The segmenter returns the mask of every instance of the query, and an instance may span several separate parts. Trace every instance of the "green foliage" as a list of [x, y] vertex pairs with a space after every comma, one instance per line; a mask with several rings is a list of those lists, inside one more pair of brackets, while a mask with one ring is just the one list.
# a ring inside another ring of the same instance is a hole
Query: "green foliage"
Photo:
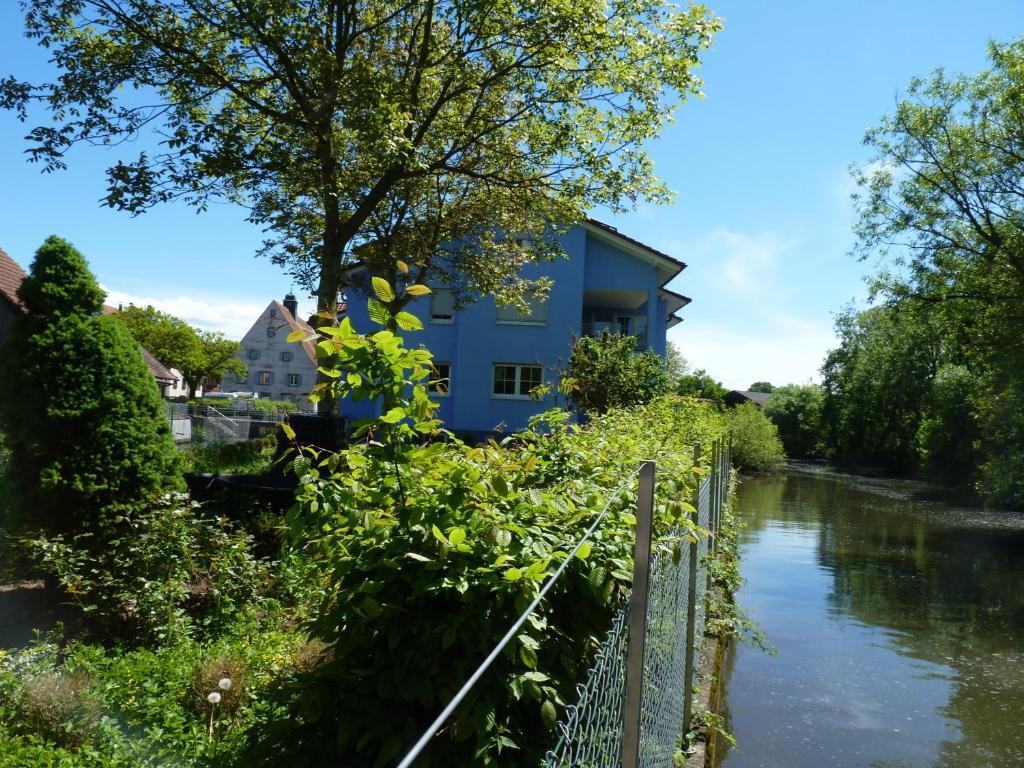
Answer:
[[732, 453], [734, 464], [743, 469], [766, 472], [774, 471], [780, 468], [785, 461], [786, 455], [776, 427], [768, 417], [754, 403], [746, 402], [730, 410], [727, 415], [729, 434], [732, 440]]
[[0, 371], [0, 426], [6, 434], [11, 453], [7, 482], [11, 487], [12, 517], [5, 523], [53, 532], [95, 531], [120, 511], [171, 485], [177, 456], [156, 387], [134, 341], [116, 319], [98, 315], [102, 294], [80, 255], [69, 243], [52, 236], [40, 247], [20, 294], [28, 313], [15, 319], [5, 349], [5, 364]]
[[236, 443], [226, 443], [194, 448], [182, 455], [184, 471], [199, 473], [230, 474], [262, 474], [269, 471], [272, 467], [276, 449], [276, 435], [271, 434], [262, 439]]
[[453, 439], [431, 443], [439, 428], [418, 392], [431, 367], [427, 350], [405, 350], [402, 340], [386, 330], [362, 336], [346, 322], [336, 330], [322, 329], [322, 365], [338, 395], [351, 393], [384, 401], [382, 417], [359, 426], [363, 441], [336, 455], [305, 451], [292, 462], [300, 480], [297, 504], [288, 516], [294, 547], [327, 581], [322, 603], [308, 628], [329, 646], [332, 658], [308, 683], [299, 711], [308, 726], [294, 729], [291, 718], [254, 736], [261, 750], [293, 757], [302, 754], [344, 764], [389, 765], [408, 748], [536, 594], [547, 576], [566, 558], [585, 528], [607, 503], [612, 510], [590, 546], [579, 552], [550, 594], [422, 760], [424, 766], [530, 764], [550, 744], [552, 722], [572, 697], [631, 578], [635, 470], [642, 458], [659, 460], [656, 525], [659, 546], [680, 547], [682, 542], [662, 539], [672, 523], [683, 521], [693, 487], [692, 445], [722, 435], [721, 415], [694, 400], [667, 399], [594, 417], [584, 430], [569, 424], [569, 414], [558, 409], [534, 418], [527, 432], [473, 449]]
[[825, 395], [821, 387], [809, 385], [788, 385], [772, 389], [770, 397], [764, 407], [764, 413], [776, 426], [786, 454], [791, 458], [813, 458], [823, 456], [824, 451], [822, 415]]
[[55, 537], [36, 540], [32, 545], [42, 565], [57, 575], [65, 590], [104, 635], [124, 637], [134, 642], [164, 642], [194, 633], [205, 635], [245, 611], [257, 597], [267, 578], [261, 565], [251, 556], [251, 537], [233, 530], [226, 520], [207, 517], [182, 494], [167, 494], [143, 511], [124, 514], [102, 542], [91, 532], [72, 538]]
[[749, 385], [748, 391], [762, 393], [770, 393], [774, 392], [776, 388], [769, 382], [759, 381]]
[[692, 372], [685, 373], [678, 378], [675, 383], [675, 393], [682, 396], [687, 396], [712, 401], [720, 409], [724, 409], [724, 397], [728, 390], [719, 382], [714, 379], [703, 369], [698, 369]]
[[651, 350], [636, 353], [636, 337], [614, 334], [604, 331], [599, 338], [581, 337], [575, 338], [569, 359], [567, 374], [575, 382], [572, 398], [575, 407], [588, 414], [599, 414], [611, 409], [645, 404], [669, 391], [669, 381], [664, 361]]
[[[309, 3], [304, 0], [269, 0], [243, 9], [204, 0], [137, 0], [130, 8], [113, 2], [87, 6], [58, 0], [27, 0], [26, 33], [49, 49], [60, 75], [54, 82], [35, 84], [10, 78], [0, 82], [0, 103], [26, 119], [37, 99], [46, 102], [53, 123], [30, 130], [31, 157], [50, 169], [65, 167], [65, 154], [75, 143], [114, 143], [150, 129], [159, 137], [161, 149], [109, 167], [107, 205], [137, 213], [161, 201], [183, 200], [204, 209], [214, 197], [246, 201], [253, 221], [269, 232], [264, 251], [317, 293], [322, 322], [332, 324], [344, 266], [357, 247], [374, 274], [395, 282], [468, 281], [474, 293], [523, 300], [529, 285], [518, 269], [537, 254], [530, 245], [509, 244], [499, 232], [536, 234], [539, 251], [550, 251], [557, 226], [579, 220], [589, 208], [669, 199], [669, 191], [655, 174], [645, 145], [668, 123], [677, 105], [701, 89], [694, 70], [720, 24], [702, 5], [676, 7], [649, 0], [625, 0], [610, 13], [602, 0], [408, 2]], [[140, 109], [133, 95], [142, 92], [151, 108]]]
[[[921, 360], [913, 345], [916, 328], [928, 327], [932, 350], [928, 367], [897, 378], [895, 370], [882, 370], [880, 388], [902, 385], [905, 403], [886, 402], [874, 418], [879, 425], [893, 423], [891, 437], [862, 429], [847, 440], [841, 432], [844, 421], [857, 421], [857, 396], [834, 395], [831, 413], [838, 453], [934, 473], [961, 484], [973, 482], [987, 502], [1023, 508], [1024, 437], [1024, 349], [1020, 344], [1024, 322], [1019, 308], [1024, 304], [1024, 198], [1019, 194], [1024, 161], [1024, 140], [1018, 126], [1024, 105], [1024, 39], [989, 46], [990, 69], [975, 75], [950, 76], [940, 69], [929, 78], [912, 80], [906, 98], [864, 138], [875, 157], [855, 174], [859, 184], [856, 252], [863, 258], [880, 254], [893, 268], [878, 275], [873, 289], [911, 328], [896, 341], [906, 341], [910, 361]], [[855, 377], [856, 359], [845, 365], [846, 338], [837, 358], [828, 363], [838, 381]], [[971, 372], [969, 377], [952, 372], [958, 368]]]
[[226, 373], [244, 374], [245, 366], [236, 356], [240, 347], [239, 343], [225, 338], [221, 333], [197, 330], [177, 317], [155, 310], [152, 306], [144, 308], [131, 306], [118, 312], [116, 316], [128, 329], [137, 342], [167, 366], [181, 371], [189, 392], [193, 393], [211, 379], [217, 379]]
[[[273, 687], [290, 681], [306, 668], [302, 652], [306, 644], [297, 632], [283, 632], [273, 624], [281, 618], [276, 615], [263, 624], [243, 623], [224, 625], [218, 639], [202, 643], [187, 637], [155, 650], [105, 647], [50, 639], [20, 651], [0, 651], [0, 768], [137, 768], [141, 766], [247, 766], [244, 748], [248, 729], [267, 719], [282, 706], [276, 702]], [[209, 676], [226, 668], [245, 672], [231, 688], [239, 692], [233, 706], [217, 708], [213, 733], [209, 733], [210, 704], [198, 701], [197, 688], [209, 684]]]

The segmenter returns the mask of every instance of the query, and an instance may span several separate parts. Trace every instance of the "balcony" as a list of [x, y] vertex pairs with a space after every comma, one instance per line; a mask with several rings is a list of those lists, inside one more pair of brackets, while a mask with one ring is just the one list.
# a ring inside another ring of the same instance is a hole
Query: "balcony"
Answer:
[[625, 335], [633, 337], [636, 341], [634, 351], [639, 352], [645, 351], [648, 347], [646, 328], [624, 328], [623, 324], [616, 322], [599, 321], [595, 322], [583, 322], [582, 327], [582, 336], [597, 338], [606, 332], [616, 335]]

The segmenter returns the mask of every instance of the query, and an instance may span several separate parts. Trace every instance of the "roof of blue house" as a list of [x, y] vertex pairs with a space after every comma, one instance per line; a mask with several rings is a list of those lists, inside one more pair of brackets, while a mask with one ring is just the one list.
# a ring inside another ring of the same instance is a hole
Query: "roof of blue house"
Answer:
[[[540, 383], [554, 383], [566, 365], [574, 337], [607, 331], [636, 337], [638, 349], [650, 349], [664, 357], [667, 329], [681, 321], [676, 313], [691, 301], [688, 297], [664, 287], [685, 269], [686, 264], [601, 222], [589, 218], [559, 237], [567, 258], [525, 265], [522, 275], [529, 279], [548, 277], [553, 283], [546, 302], [524, 316], [511, 307], [499, 307], [492, 296], [481, 297], [463, 309], [455, 310], [450, 292], [442, 285], [431, 285], [432, 293], [411, 302], [405, 309], [421, 318], [425, 330], [407, 334], [406, 343], [429, 348], [447, 386], [435, 387], [440, 417], [453, 431], [481, 434], [522, 429], [531, 416], [553, 406], [552, 395], [540, 401], [531, 399], [530, 391]], [[366, 313], [367, 282], [356, 278], [348, 296], [348, 313], [356, 330], [367, 331], [373, 327]], [[376, 404], [344, 402], [342, 412], [356, 419], [375, 415]]]

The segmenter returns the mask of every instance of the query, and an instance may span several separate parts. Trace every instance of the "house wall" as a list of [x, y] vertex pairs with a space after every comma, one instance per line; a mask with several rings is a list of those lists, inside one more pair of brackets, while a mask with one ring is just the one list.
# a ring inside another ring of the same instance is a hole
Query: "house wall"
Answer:
[[[425, 330], [406, 334], [406, 343], [411, 346], [423, 345], [432, 351], [434, 361], [451, 364], [450, 391], [446, 396], [432, 395], [440, 405], [438, 416], [452, 431], [481, 433], [522, 430], [531, 416], [554, 406], [554, 395], [549, 395], [541, 402], [492, 395], [494, 364], [541, 364], [545, 383], [557, 384], [557, 371], [565, 369], [573, 338], [582, 332], [585, 290], [642, 291], [649, 297], [640, 308], [613, 311], [646, 318], [650, 347], [664, 356], [667, 306], [658, 296], [660, 281], [655, 268], [595, 237], [582, 227], [574, 227], [561, 238], [568, 258], [524, 267], [523, 275], [530, 278], [545, 276], [553, 279], [545, 324], [502, 323], [497, 320], [495, 299], [488, 296], [455, 313], [453, 323], [435, 323], [430, 320], [430, 296], [417, 298], [406, 309], [420, 318]], [[352, 288], [348, 297], [348, 315], [358, 332], [371, 332], [376, 328], [367, 317], [366, 288]], [[377, 415], [376, 403], [345, 401], [341, 411], [351, 418], [368, 418]]]
[[[246, 382], [239, 381], [234, 375], [224, 374], [220, 390], [227, 392], [254, 392], [265, 398], [295, 402], [304, 410], [314, 410], [307, 396], [316, 382], [316, 368], [299, 343], [286, 341], [291, 329], [281, 317], [276, 302], [272, 302], [242, 339], [238, 356], [247, 369]], [[288, 381], [289, 374], [298, 374], [301, 380], [299, 386], [289, 386]], [[259, 384], [260, 372], [267, 372], [270, 376], [270, 384]], [[291, 361], [285, 361], [281, 359], [281, 352], [291, 352]], [[253, 360], [249, 358], [250, 349], [258, 353], [258, 359]], [[268, 327], [274, 330], [274, 336], [268, 336]]]

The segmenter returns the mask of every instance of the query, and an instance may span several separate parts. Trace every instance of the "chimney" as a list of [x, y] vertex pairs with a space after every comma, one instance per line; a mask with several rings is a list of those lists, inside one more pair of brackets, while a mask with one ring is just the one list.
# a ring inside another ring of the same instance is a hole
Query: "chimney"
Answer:
[[291, 313], [292, 317], [296, 319], [298, 318], [297, 309], [298, 306], [296, 297], [292, 293], [288, 293], [282, 302], [285, 308]]

